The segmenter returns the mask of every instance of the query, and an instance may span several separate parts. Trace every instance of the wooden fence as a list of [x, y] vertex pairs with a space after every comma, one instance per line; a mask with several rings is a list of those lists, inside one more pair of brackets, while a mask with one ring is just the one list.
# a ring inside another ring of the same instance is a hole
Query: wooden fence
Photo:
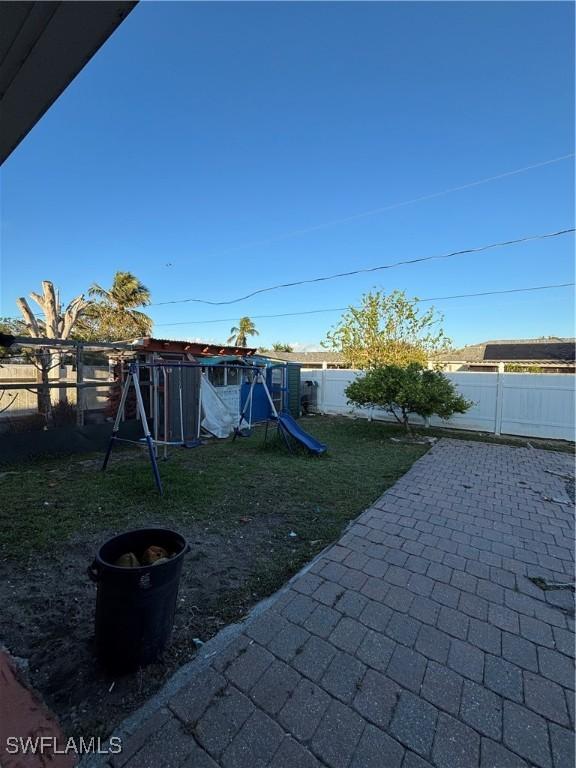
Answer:
[[[22, 388], [26, 384], [37, 387], [37, 369], [32, 364], [9, 364], [1, 363], [0, 368], [0, 419], [8, 419], [37, 413], [37, 395], [35, 390]], [[97, 366], [83, 365], [84, 411], [100, 410], [105, 407], [108, 395], [110, 377], [108, 365]], [[51, 383], [66, 385], [62, 387], [53, 388], [51, 396], [53, 403], [63, 397], [73, 404], [77, 404], [77, 382], [76, 372], [70, 364], [50, 371]], [[14, 388], [10, 388], [10, 384], [18, 385]]]

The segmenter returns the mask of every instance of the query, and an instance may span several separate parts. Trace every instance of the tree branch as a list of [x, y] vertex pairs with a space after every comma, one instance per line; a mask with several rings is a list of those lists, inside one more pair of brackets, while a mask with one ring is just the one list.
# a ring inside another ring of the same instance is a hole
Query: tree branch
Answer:
[[74, 324], [77, 319], [90, 303], [84, 299], [84, 295], [82, 294], [72, 300], [69, 304], [64, 314], [63, 324], [61, 334], [61, 338], [64, 340], [68, 339]]
[[58, 332], [58, 310], [53, 282], [43, 280], [42, 285], [44, 296], [44, 307], [46, 331], [49, 338], [57, 338]]
[[38, 337], [41, 335], [38, 323], [25, 298], [21, 297], [17, 299], [16, 303], [23, 316], [25, 325], [31, 336]]

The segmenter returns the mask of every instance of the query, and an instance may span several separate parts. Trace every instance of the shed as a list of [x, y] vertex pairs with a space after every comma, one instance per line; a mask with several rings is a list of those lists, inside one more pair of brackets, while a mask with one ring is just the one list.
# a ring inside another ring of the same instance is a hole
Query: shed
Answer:
[[301, 363], [291, 362], [286, 363], [287, 371], [287, 409], [294, 418], [299, 418], [301, 414]]
[[[167, 366], [166, 373], [159, 371], [151, 374], [150, 369], [143, 368], [140, 377], [142, 384], [147, 413], [153, 421], [163, 412], [165, 397], [173, 405], [168, 410], [169, 417], [168, 424], [158, 423], [158, 435], [163, 439], [170, 441], [180, 440], [182, 428], [187, 442], [196, 438], [200, 432], [200, 388], [201, 368], [185, 367], [171, 369]], [[212, 364], [219, 361], [236, 361], [254, 356], [256, 352], [256, 348], [237, 347], [207, 343], [145, 337], [132, 341], [132, 346], [141, 362], [151, 363], [156, 362], [201, 362], [205, 359]], [[154, 400], [151, 389], [148, 385], [151, 375], [158, 375], [158, 400]], [[239, 385], [234, 396], [232, 385], [227, 391], [232, 399], [232, 411], [239, 408]], [[181, 392], [182, 394], [182, 418], [179, 406]], [[227, 376], [226, 368], [222, 373]]]

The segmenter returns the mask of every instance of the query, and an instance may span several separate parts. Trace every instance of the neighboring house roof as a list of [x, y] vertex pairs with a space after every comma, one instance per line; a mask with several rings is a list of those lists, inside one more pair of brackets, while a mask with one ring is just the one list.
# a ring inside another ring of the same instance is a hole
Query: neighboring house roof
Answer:
[[268, 350], [262, 353], [269, 357], [287, 362], [304, 363], [308, 364], [315, 363], [320, 364], [324, 362], [338, 364], [345, 362], [342, 354], [337, 352], [323, 351], [299, 352], [281, 352], [272, 350]]
[[562, 362], [574, 362], [575, 358], [575, 350], [574, 343], [566, 342], [544, 342], [540, 343], [525, 343], [487, 344], [485, 349], [484, 360], [503, 360], [512, 361], [529, 359], [530, 360], [552, 360]]
[[439, 354], [436, 358], [444, 362], [461, 362], [474, 363], [507, 362], [562, 364], [574, 363], [576, 358], [575, 349], [575, 340], [568, 338], [544, 338], [542, 339], [507, 340], [493, 340], [471, 345], [455, 351]]
[[161, 339], [150, 337], [144, 337], [133, 341], [131, 346], [151, 352], [161, 352], [188, 353], [195, 357], [214, 356], [219, 356], [223, 355], [247, 357], [255, 355], [257, 350], [252, 348], [197, 342], [193, 342], [182, 340], [177, 340]]

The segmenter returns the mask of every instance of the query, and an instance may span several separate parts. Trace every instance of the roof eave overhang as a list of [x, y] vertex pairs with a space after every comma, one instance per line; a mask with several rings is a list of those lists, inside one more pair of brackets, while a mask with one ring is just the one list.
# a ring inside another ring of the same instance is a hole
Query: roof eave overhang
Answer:
[[70, 0], [66, 2], [0, 2], [0, 108], [2, 123], [0, 138], [0, 164], [5, 161], [50, 107], [137, 4], [137, 0], [123, 1], [111, 0], [107, 2]]

